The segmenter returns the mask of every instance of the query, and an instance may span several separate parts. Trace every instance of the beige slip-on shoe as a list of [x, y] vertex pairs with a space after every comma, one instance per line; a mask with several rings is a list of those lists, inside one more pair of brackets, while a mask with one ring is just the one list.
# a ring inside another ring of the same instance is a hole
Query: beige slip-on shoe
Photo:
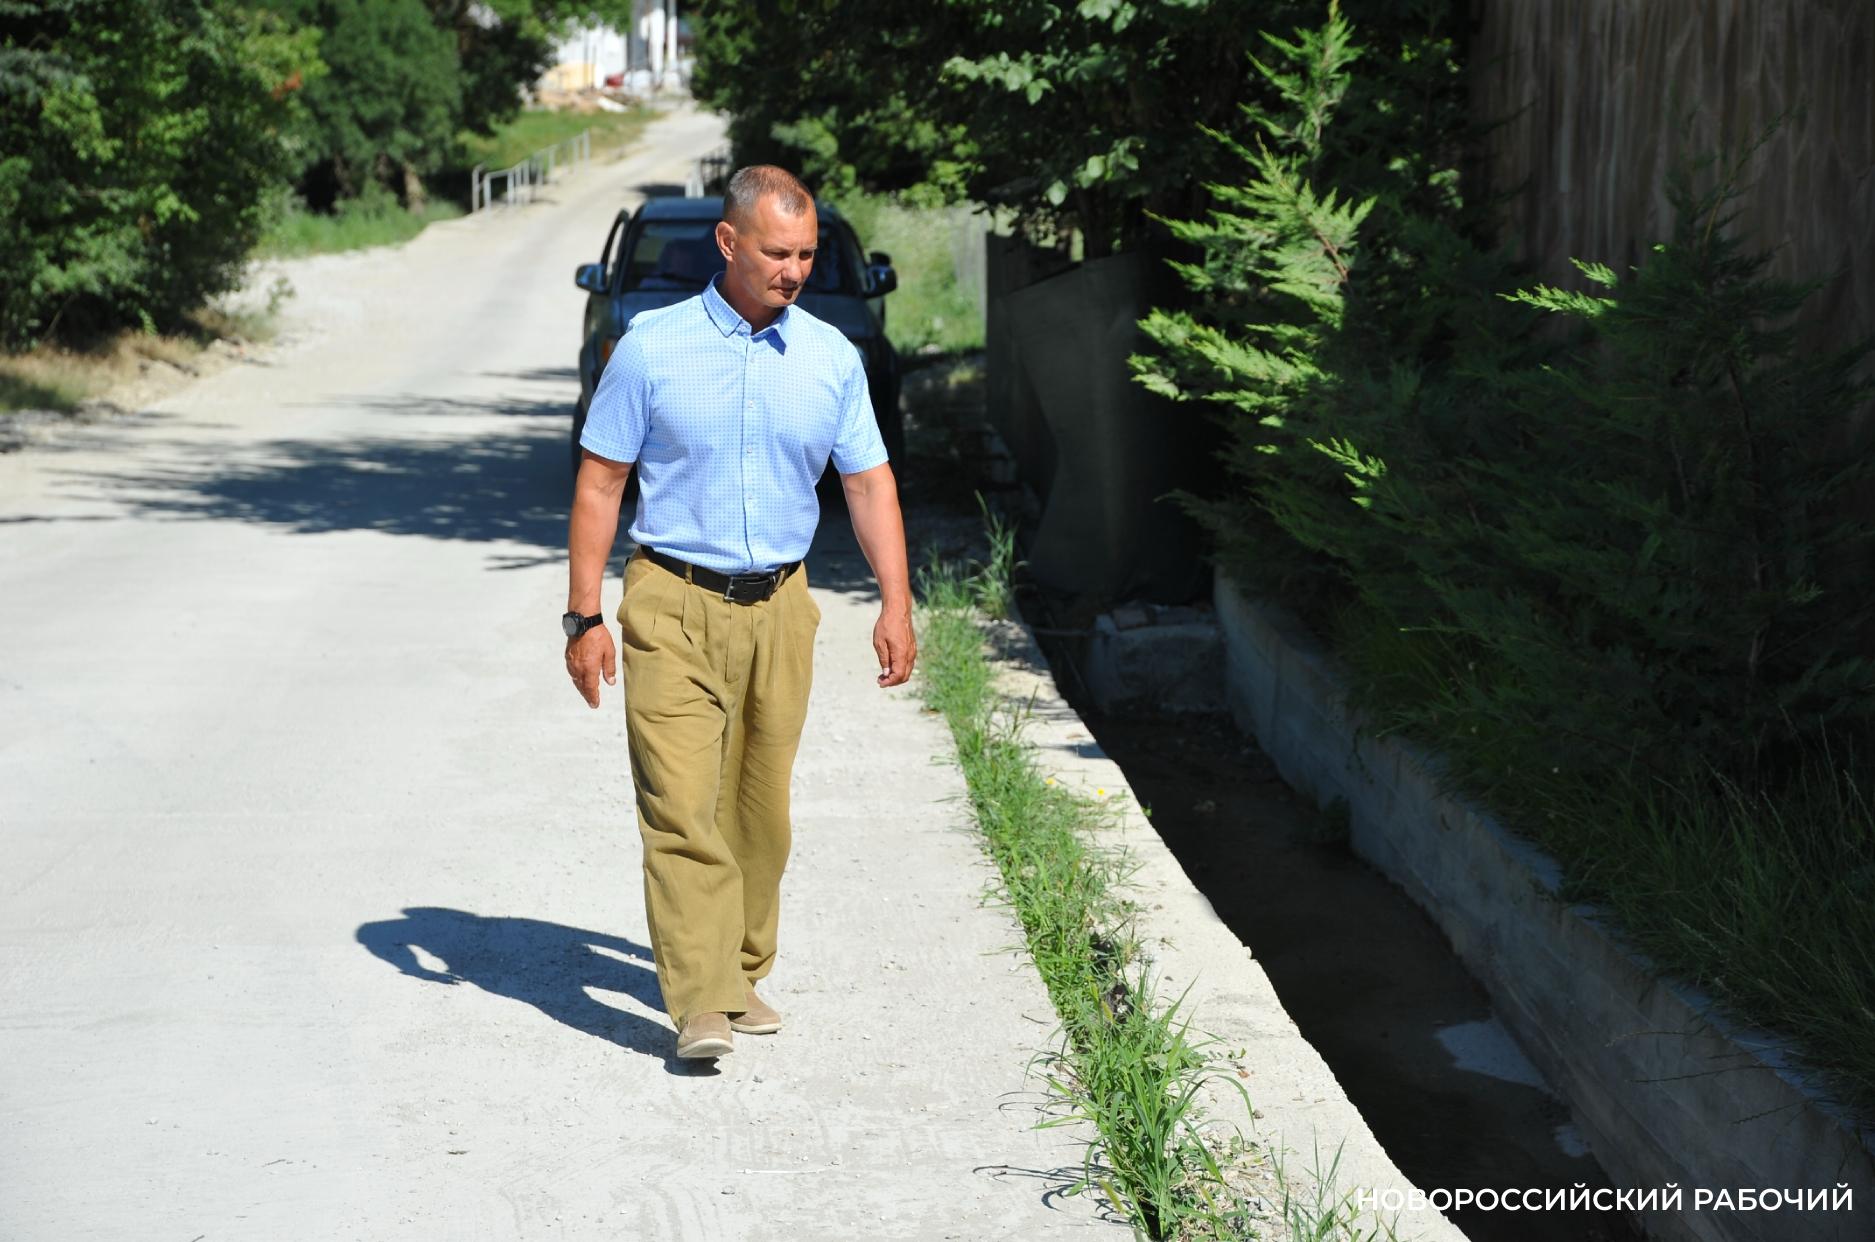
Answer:
[[779, 1032], [781, 1025], [781, 1015], [757, 995], [752, 987], [747, 992], [746, 1009], [728, 1014], [729, 1025], [734, 1031], [753, 1034], [767, 1034]]
[[719, 1057], [733, 1051], [733, 1039], [730, 1022], [723, 1012], [705, 1012], [687, 1016], [677, 1037], [677, 1057], [691, 1059], [703, 1059]]

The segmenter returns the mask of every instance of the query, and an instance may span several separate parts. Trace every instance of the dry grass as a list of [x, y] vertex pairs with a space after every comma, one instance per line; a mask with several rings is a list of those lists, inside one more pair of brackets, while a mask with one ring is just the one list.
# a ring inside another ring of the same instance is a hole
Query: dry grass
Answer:
[[182, 375], [195, 375], [205, 370], [205, 355], [221, 341], [238, 348], [271, 338], [273, 315], [208, 308], [195, 313], [187, 330], [169, 335], [127, 331], [82, 350], [47, 344], [19, 353], [0, 355], [0, 410], [39, 410], [70, 413], [84, 402]]

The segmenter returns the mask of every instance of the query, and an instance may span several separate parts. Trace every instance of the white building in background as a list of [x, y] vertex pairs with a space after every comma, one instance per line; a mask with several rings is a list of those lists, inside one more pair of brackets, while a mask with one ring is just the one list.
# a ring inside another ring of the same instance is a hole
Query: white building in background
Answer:
[[679, 89], [688, 81], [688, 62], [683, 51], [677, 0], [635, 0], [631, 33], [600, 25], [577, 27], [555, 46], [555, 63], [543, 76], [541, 86], [569, 91], [618, 85], [636, 94], [648, 94], [659, 89]]
[[626, 74], [628, 50], [625, 34], [609, 27], [594, 25], [576, 29], [558, 43], [554, 50], [554, 63], [543, 76], [542, 85], [568, 91], [603, 87], [609, 77]]

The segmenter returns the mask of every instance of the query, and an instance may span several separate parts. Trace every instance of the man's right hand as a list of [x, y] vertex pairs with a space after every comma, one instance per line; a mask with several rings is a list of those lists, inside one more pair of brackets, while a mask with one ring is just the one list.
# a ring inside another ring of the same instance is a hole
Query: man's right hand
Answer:
[[[576, 479], [569, 525], [569, 572], [568, 611], [587, 617], [600, 612], [601, 586], [606, 562], [615, 537], [623, 492], [632, 464], [608, 460], [582, 448], [581, 463]], [[598, 708], [600, 700], [599, 679], [602, 673], [606, 684], [615, 684], [616, 648], [603, 622], [567, 643], [566, 662], [569, 675], [589, 706]]]
[[567, 641], [565, 658], [568, 672], [578, 690], [592, 709], [600, 706], [599, 678], [602, 674], [606, 685], [616, 684], [616, 650], [608, 629], [603, 623], [588, 630], [581, 637]]

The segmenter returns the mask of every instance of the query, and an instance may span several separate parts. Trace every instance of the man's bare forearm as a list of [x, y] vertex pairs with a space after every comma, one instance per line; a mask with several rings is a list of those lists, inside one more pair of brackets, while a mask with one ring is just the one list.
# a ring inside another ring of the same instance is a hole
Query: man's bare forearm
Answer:
[[606, 563], [615, 539], [622, 494], [631, 466], [585, 454], [577, 476], [569, 525], [569, 581], [568, 610], [589, 616], [599, 612]]
[[903, 520], [894, 477], [888, 464], [841, 478], [849, 512], [858, 543], [878, 582], [882, 605], [888, 611], [909, 614], [912, 604]]

